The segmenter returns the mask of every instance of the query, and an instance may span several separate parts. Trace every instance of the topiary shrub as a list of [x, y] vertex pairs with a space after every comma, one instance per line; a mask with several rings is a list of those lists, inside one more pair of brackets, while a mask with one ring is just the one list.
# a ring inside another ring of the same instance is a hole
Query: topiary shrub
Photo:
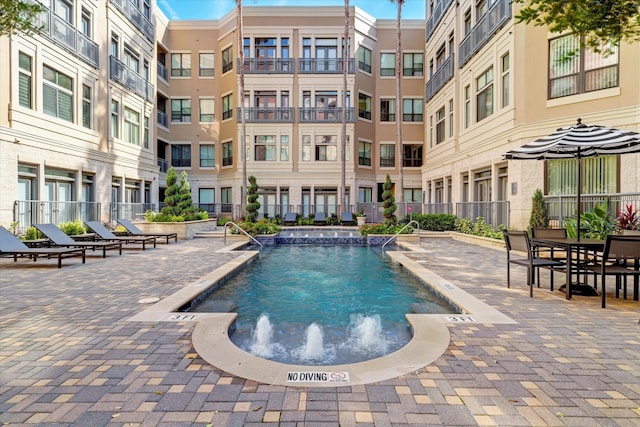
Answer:
[[258, 216], [258, 212], [261, 206], [258, 200], [258, 194], [259, 186], [258, 188], [256, 177], [252, 175], [248, 177], [249, 185], [247, 189], [247, 202], [246, 211], [247, 209], [246, 221], [252, 223], [256, 222]]
[[532, 205], [530, 217], [529, 222], [529, 229], [538, 228], [549, 228], [549, 217], [547, 208], [541, 189], [536, 189], [532, 198]]
[[397, 218], [395, 214], [397, 207], [395, 203], [395, 199], [392, 192], [392, 183], [389, 174], [387, 174], [385, 182], [383, 185], [383, 192], [382, 196], [384, 209], [383, 214], [385, 218], [385, 224], [389, 225], [393, 225], [397, 224]]
[[145, 215], [146, 220], [150, 222], [179, 222], [208, 219], [208, 214], [206, 211], [197, 210], [193, 204], [192, 196], [189, 184], [187, 178], [187, 174], [184, 170], [181, 175], [181, 179], [178, 184], [177, 175], [173, 167], [167, 171], [165, 197], [164, 201], [166, 205], [159, 214], [152, 211], [147, 211]]

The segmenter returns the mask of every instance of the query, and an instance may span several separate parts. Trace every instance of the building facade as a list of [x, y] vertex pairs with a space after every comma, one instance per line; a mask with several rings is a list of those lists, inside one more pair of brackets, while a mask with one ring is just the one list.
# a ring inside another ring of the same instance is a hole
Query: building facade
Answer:
[[[0, 82], [0, 224], [25, 229], [30, 223], [91, 219], [114, 222], [119, 217], [135, 218], [161, 207], [167, 168], [187, 172], [195, 202], [213, 216], [241, 216], [243, 171], [258, 178], [262, 214], [273, 217], [292, 211], [306, 216], [318, 211], [333, 214], [365, 208], [369, 222], [382, 220], [381, 195], [387, 173], [393, 182], [399, 212], [446, 212], [516, 227], [526, 226], [534, 189], [539, 188], [562, 208], [567, 196], [575, 194], [571, 161], [503, 161], [502, 153], [581, 119], [586, 122], [640, 131], [639, 45], [623, 45], [604, 54], [582, 49], [573, 36], [548, 33], [545, 29], [515, 23], [509, 0], [427, 1], [427, 20], [402, 20], [400, 99], [396, 95], [396, 20], [376, 20], [361, 9], [350, 7], [348, 37], [344, 38], [344, 7], [243, 7], [242, 38], [236, 9], [217, 20], [169, 21], [151, 0], [50, 0], [40, 19], [45, 26], [42, 35], [1, 37], [0, 54], [5, 67]], [[640, 200], [640, 155], [589, 159], [585, 193]], [[346, 139], [342, 139], [342, 112], [346, 115]], [[403, 136], [398, 144], [398, 123]]]

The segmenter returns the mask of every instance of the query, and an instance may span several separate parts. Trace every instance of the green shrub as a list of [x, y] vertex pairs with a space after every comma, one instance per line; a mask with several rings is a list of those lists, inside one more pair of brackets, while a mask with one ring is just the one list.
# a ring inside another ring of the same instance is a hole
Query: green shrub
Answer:
[[[606, 240], [607, 236], [613, 232], [615, 225], [608, 210], [606, 202], [600, 205], [597, 205], [590, 211], [582, 213], [580, 224], [582, 237]], [[575, 218], [564, 220], [565, 229], [566, 227], [568, 237], [576, 238], [577, 234], [577, 219]]]
[[22, 236], [22, 240], [34, 240], [47, 238], [44, 235], [33, 226], [30, 226], [26, 231], [24, 236]]
[[[359, 230], [360, 234], [365, 236], [369, 234], [395, 234], [399, 232], [407, 224], [399, 224], [395, 225], [382, 223], [383, 224], [366, 224], [361, 226]], [[413, 233], [413, 227], [410, 226], [402, 230], [401, 234], [409, 234]]]
[[232, 220], [231, 218], [225, 217], [218, 217], [217, 220], [217, 226], [224, 226], [227, 222], [231, 222]]
[[[246, 232], [250, 235], [253, 236], [260, 234], [273, 234], [277, 233], [281, 231], [281, 227], [267, 219], [262, 219], [255, 222], [239, 222], [238, 225], [240, 227]], [[231, 234], [238, 234], [240, 233], [235, 227], [231, 227]]]
[[538, 228], [549, 228], [549, 217], [548, 212], [541, 189], [536, 189], [532, 198], [532, 207], [529, 222], [529, 229]]
[[410, 216], [406, 215], [401, 219], [400, 223], [405, 224], [409, 223], [410, 219], [418, 222], [421, 230], [440, 231], [446, 231], [455, 230], [456, 218], [454, 215], [448, 214], [413, 214]]
[[486, 223], [483, 217], [478, 217], [475, 222], [468, 218], [463, 218], [455, 220], [455, 231], [466, 234], [483, 237], [502, 240], [503, 236], [504, 227], [501, 223], [495, 230], [490, 224]]
[[79, 220], [75, 220], [77, 221], [67, 222], [59, 225], [58, 227], [66, 234], [70, 236], [77, 235], [85, 234], [87, 231], [85, 225]]

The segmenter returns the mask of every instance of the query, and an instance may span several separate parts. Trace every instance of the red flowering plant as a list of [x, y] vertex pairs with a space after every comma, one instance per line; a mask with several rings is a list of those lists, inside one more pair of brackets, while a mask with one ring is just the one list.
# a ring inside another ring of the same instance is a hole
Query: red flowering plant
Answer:
[[625, 206], [625, 209], [618, 211], [616, 221], [616, 228], [619, 230], [627, 229], [628, 230], [640, 230], [640, 213], [638, 209], [634, 210], [634, 206], [630, 204]]

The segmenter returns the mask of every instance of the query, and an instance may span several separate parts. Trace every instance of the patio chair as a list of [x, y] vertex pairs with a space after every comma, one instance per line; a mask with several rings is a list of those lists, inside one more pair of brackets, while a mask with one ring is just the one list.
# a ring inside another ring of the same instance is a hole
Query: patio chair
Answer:
[[153, 243], [153, 247], [156, 248], [156, 237], [152, 236], [117, 236], [108, 229], [99, 221], [84, 221], [85, 225], [99, 236], [100, 239], [106, 241], [119, 241], [126, 244], [133, 243], [138, 243], [142, 244], [142, 249], [145, 250], [147, 243]]
[[95, 251], [97, 249], [101, 247], [103, 258], [106, 258], [106, 251], [110, 249], [118, 249], [121, 256], [122, 252], [122, 242], [84, 241], [77, 241], [66, 234], [54, 224], [33, 224], [33, 226], [45, 235], [55, 246], [75, 248], [90, 248]]
[[341, 224], [344, 225], [354, 225], [355, 223], [355, 221], [352, 213], [350, 212], [343, 212], [341, 216]]
[[314, 225], [325, 225], [326, 223], [326, 216], [324, 212], [316, 212], [314, 216]]
[[174, 243], [178, 241], [177, 233], [167, 232], [169, 233], [146, 233], [141, 230], [136, 226], [128, 219], [118, 219], [117, 222], [124, 227], [129, 235], [134, 236], [145, 237], [166, 238], [166, 243], [169, 245], [170, 239], [174, 239]]
[[[535, 272], [541, 268], [549, 269], [551, 274], [550, 280], [551, 290], [553, 290], [554, 276], [554, 271], [564, 271], [565, 263], [560, 261], [549, 259], [537, 258], [534, 251], [531, 246], [528, 235], [526, 231], [504, 231], [504, 236], [507, 253], [507, 287], [510, 288], [510, 268], [511, 264], [521, 265], [527, 267], [527, 284], [530, 289], [530, 296], [533, 297], [533, 287], [535, 280]], [[526, 258], [512, 258], [511, 251], [517, 251], [526, 254]]]
[[627, 292], [627, 283], [626, 278], [630, 276], [634, 277], [634, 292], [633, 297], [636, 302], [639, 296], [640, 270], [640, 238], [636, 236], [621, 236], [609, 235], [607, 237], [601, 262], [586, 266], [586, 268], [600, 274], [602, 285], [601, 296], [602, 294], [602, 308], [606, 307], [606, 285], [605, 280], [606, 276], [615, 276], [616, 282], [616, 298], [619, 298], [619, 292], [621, 287], [625, 287], [623, 295], [626, 300]]
[[297, 222], [297, 214], [292, 212], [287, 212], [289, 213], [286, 213], [283, 221], [283, 225], [295, 225]]
[[39, 256], [45, 256], [49, 257], [56, 256], [58, 260], [57, 265], [58, 269], [62, 267], [62, 259], [69, 257], [82, 256], [82, 263], [84, 264], [86, 260], [85, 248], [30, 248], [8, 230], [0, 225], [0, 256], [13, 256], [15, 263], [18, 256], [29, 256], [35, 262]]

